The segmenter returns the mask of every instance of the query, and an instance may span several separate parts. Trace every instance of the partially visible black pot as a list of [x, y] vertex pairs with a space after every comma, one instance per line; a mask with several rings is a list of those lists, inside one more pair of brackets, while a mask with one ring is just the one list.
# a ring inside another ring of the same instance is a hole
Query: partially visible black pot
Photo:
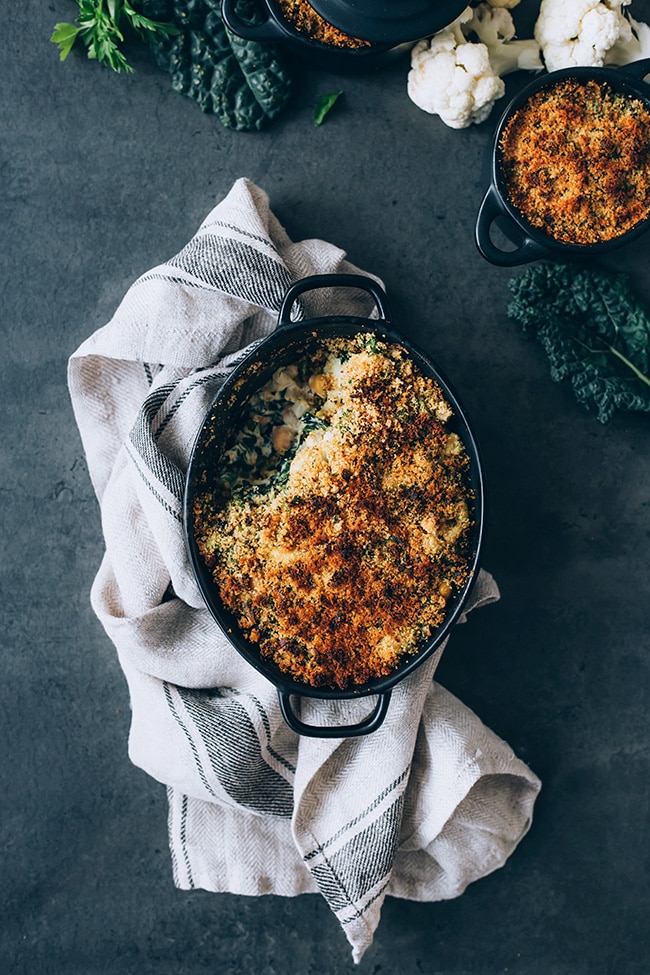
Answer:
[[[509, 200], [507, 183], [502, 166], [499, 144], [502, 133], [515, 112], [536, 92], [567, 78], [574, 78], [584, 82], [591, 80], [606, 81], [614, 91], [642, 99], [650, 111], [650, 90], [643, 80], [650, 72], [650, 59], [645, 59], [617, 68], [572, 67], [557, 70], [537, 77], [514, 97], [503, 113], [497, 125], [492, 145], [490, 183], [479, 209], [475, 229], [476, 244], [483, 258], [498, 266], [511, 267], [542, 259], [568, 260], [589, 257], [611, 251], [628, 243], [647, 231], [650, 226], [650, 216], [625, 233], [610, 240], [588, 244], [573, 244], [557, 240], [531, 224]], [[514, 249], [503, 250], [494, 243], [491, 236], [491, 227], [500, 222], [506, 235], [514, 245]]]
[[[484, 477], [477, 444], [459, 400], [432, 360], [393, 329], [386, 294], [371, 278], [359, 275], [319, 275], [301, 279], [289, 289], [282, 304], [276, 331], [257, 346], [235, 370], [218, 393], [206, 414], [193, 449], [187, 473], [184, 511], [186, 544], [198, 585], [208, 608], [232, 644], [249, 663], [276, 686], [282, 712], [289, 726], [299, 734], [312, 737], [354, 737], [374, 731], [382, 724], [387, 712], [392, 688], [419, 666], [438, 648], [462, 612], [478, 570], [484, 519]], [[294, 361], [326, 338], [355, 335], [360, 333], [372, 333], [387, 341], [402, 344], [424, 374], [438, 382], [454, 412], [452, 425], [461, 438], [471, 461], [470, 482], [474, 493], [473, 520], [470, 543], [470, 578], [464, 589], [450, 598], [444, 623], [418, 651], [402, 661], [390, 675], [344, 690], [312, 687], [293, 679], [269, 660], [262, 657], [258, 647], [246, 639], [232, 614], [224, 607], [213, 579], [198, 550], [193, 531], [193, 502], [200, 490], [202, 474], [213, 469], [230, 438], [239, 427], [249, 398], [279, 367]], [[350, 316], [336, 316], [292, 322], [291, 311], [296, 299], [307, 290], [334, 287], [358, 288], [372, 294], [382, 317], [376, 320]], [[294, 714], [290, 699], [292, 695], [331, 700], [351, 699], [378, 694], [378, 700], [371, 714], [360, 723], [340, 727], [307, 725]]]
[[458, 18], [468, 5], [466, 0], [309, 0], [310, 5], [327, 21], [349, 35], [376, 42], [395, 44], [427, 38], [446, 27]]
[[343, 48], [319, 42], [296, 30], [283, 16], [280, 7], [272, 0], [258, 0], [258, 5], [266, 19], [255, 25], [246, 22], [237, 13], [237, 0], [222, 0], [222, 16], [225, 24], [233, 33], [246, 40], [280, 44], [293, 54], [323, 69], [345, 73], [360, 73], [379, 69], [392, 63], [409, 52], [414, 42], [399, 43], [381, 42], [358, 48]]

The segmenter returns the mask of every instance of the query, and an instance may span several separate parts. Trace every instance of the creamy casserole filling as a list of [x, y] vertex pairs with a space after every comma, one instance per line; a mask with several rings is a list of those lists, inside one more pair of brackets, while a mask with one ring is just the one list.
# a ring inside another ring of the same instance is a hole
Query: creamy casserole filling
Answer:
[[405, 348], [367, 335], [323, 341], [316, 355], [281, 368], [250, 399], [241, 428], [220, 458], [194, 505], [195, 538], [225, 604], [234, 614], [247, 638], [294, 679], [315, 686], [347, 688], [390, 673], [406, 654], [415, 652], [443, 621], [449, 598], [468, 582], [472, 492], [468, 483], [469, 457], [458, 435], [448, 427], [453, 413], [439, 385], [416, 367]]

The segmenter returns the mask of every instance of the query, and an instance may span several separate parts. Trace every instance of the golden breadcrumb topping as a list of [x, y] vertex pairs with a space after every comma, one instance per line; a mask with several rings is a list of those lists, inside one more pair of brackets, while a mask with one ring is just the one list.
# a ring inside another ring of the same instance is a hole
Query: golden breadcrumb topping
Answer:
[[402, 346], [367, 337], [326, 341], [315, 371], [305, 362], [277, 370], [272, 380], [252, 398], [247, 419], [234, 444], [223, 455], [215, 480], [195, 502], [195, 538], [226, 606], [234, 613], [246, 637], [294, 679], [308, 684], [343, 689], [390, 673], [406, 653], [413, 652], [443, 623], [448, 598], [468, 582], [471, 490], [468, 483], [469, 457], [457, 434], [447, 429], [452, 412], [438, 384], [421, 373]]
[[328, 22], [305, 0], [276, 0], [277, 4], [288, 22], [298, 31], [321, 43], [342, 48], [355, 49], [373, 46], [371, 42], [348, 35]]
[[608, 84], [569, 78], [537, 91], [515, 112], [505, 127], [499, 141], [503, 172], [510, 201], [533, 226], [546, 232], [556, 240], [574, 244], [590, 244], [610, 240], [623, 234], [648, 217], [650, 210], [650, 113], [643, 100], [614, 92]]

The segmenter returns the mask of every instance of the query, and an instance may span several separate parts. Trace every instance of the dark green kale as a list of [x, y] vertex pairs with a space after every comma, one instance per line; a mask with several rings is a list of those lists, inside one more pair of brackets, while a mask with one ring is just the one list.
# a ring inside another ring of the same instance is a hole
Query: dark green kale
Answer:
[[[145, 15], [167, 16], [180, 32], [176, 37], [151, 42], [151, 46], [158, 65], [170, 73], [174, 90], [195, 100], [204, 112], [214, 113], [226, 127], [240, 131], [254, 131], [260, 129], [284, 108], [291, 94], [291, 78], [276, 46], [241, 39], [231, 33], [222, 21], [219, 0], [132, 0]], [[241, 18], [251, 24], [256, 23], [262, 15], [252, 0], [238, 0], [237, 11]]]
[[[222, 21], [220, 0], [77, 0], [79, 10], [76, 23], [56, 23], [51, 40], [59, 46], [60, 60], [65, 60], [77, 40], [85, 45], [88, 57], [99, 61], [119, 72], [133, 72], [121, 48], [130, 35], [149, 45], [159, 66], [170, 74], [173, 90], [194, 99], [203, 111], [216, 114], [226, 127], [241, 131], [259, 130], [285, 107], [291, 93], [290, 76], [275, 46], [244, 40], [232, 34]], [[254, 25], [263, 15], [252, 0], [237, 0], [237, 12], [244, 21]]]
[[604, 423], [618, 410], [650, 412], [650, 317], [633, 293], [627, 275], [571, 265], [544, 263], [530, 267], [509, 282], [513, 298], [508, 309], [509, 316], [520, 324], [524, 332], [537, 338], [547, 353], [552, 380], [570, 382], [577, 399], [586, 409], [596, 409], [598, 419]]

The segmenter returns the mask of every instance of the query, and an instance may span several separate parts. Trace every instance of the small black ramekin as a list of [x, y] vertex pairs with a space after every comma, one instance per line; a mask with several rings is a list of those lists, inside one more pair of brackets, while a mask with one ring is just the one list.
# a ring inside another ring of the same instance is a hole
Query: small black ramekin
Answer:
[[320, 68], [343, 73], [360, 73], [379, 69], [388, 65], [409, 52], [416, 42], [396, 43], [375, 43], [357, 48], [346, 48], [322, 43], [295, 29], [283, 16], [280, 7], [272, 0], [260, 0], [259, 6], [267, 17], [256, 26], [246, 22], [237, 13], [235, 0], [222, 0], [222, 16], [225, 24], [234, 34], [246, 40], [281, 44], [287, 51]]
[[[614, 91], [642, 100], [650, 112], [650, 88], [642, 81], [650, 72], [650, 59], [643, 59], [621, 67], [574, 67], [561, 69], [539, 76], [514, 97], [499, 120], [492, 145], [490, 182], [478, 212], [475, 229], [475, 238], [478, 249], [485, 259], [498, 266], [511, 267], [542, 259], [569, 260], [602, 254], [628, 243], [647, 231], [650, 226], [650, 215], [626, 232], [609, 240], [587, 244], [574, 244], [558, 240], [531, 224], [509, 200], [507, 181], [502, 164], [500, 142], [503, 131], [515, 112], [536, 92], [567, 78], [574, 78], [583, 82], [591, 81], [607, 82]], [[503, 250], [494, 243], [491, 236], [491, 229], [496, 220], [501, 221], [507, 238], [513, 243], [515, 249]]]

